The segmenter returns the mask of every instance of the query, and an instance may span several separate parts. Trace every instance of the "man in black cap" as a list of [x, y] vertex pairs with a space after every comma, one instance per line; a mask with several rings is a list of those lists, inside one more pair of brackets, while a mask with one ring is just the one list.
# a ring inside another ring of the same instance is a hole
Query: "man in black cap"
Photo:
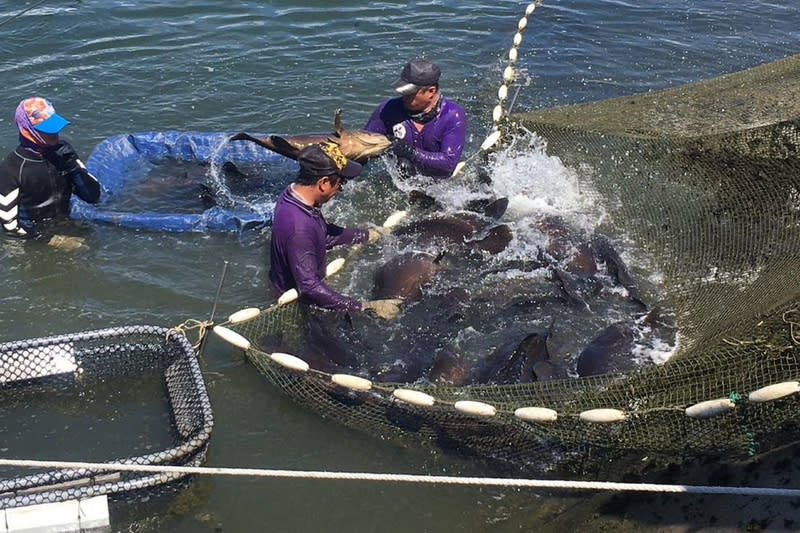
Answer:
[[297, 160], [300, 166], [296, 181], [285, 188], [277, 201], [273, 217], [269, 280], [276, 297], [290, 289], [297, 289], [301, 301], [321, 307], [343, 311], [356, 311], [370, 309], [383, 318], [390, 318], [399, 312], [399, 300], [378, 300], [363, 302], [340, 294], [324, 282], [326, 266], [326, 250], [335, 246], [373, 241], [382, 235], [377, 229], [343, 228], [326, 222], [321, 212], [321, 206], [336, 195], [348, 179], [359, 175], [362, 169], [361, 164], [347, 159], [335, 143], [311, 144], [299, 152]]
[[437, 178], [445, 178], [451, 176], [459, 161], [465, 143], [467, 123], [463, 107], [443, 97], [439, 88], [440, 68], [435, 64], [423, 58], [414, 58], [406, 64], [393, 88], [402, 95], [385, 101], [376, 108], [364, 129], [372, 132], [385, 134], [395, 139], [392, 148], [402, 169], [407, 173], [420, 173]]

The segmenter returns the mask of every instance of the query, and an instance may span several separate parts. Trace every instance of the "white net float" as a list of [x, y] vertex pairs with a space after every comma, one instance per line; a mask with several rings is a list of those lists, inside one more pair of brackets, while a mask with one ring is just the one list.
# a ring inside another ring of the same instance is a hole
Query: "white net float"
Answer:
[[302, 372], [308, 371], [310, 367], [309, 364], [300, 358], [290, 354], [280, 352], [277, 352], [269, 354], [270, 359], [284, 367]]
[[519, 408], [514, 411], [515, 416], [523, 420], [534, 422], [551, 422], [557, 420], [557, 412], [551, 409], [538, 407], [525, 407], [523, 408]]
[[407, 389], [396, 389], [392, 392], [394, 397], [405, 402], [415, 405], [428, 407], [434, 405], [435, 399], [429, 395], [418, 391]]
[[483, 152], [489, 149], [497, 143], [501, 136], [501, 132], [498, 130], [493, 131], [483, 142], [480, 148]]
[[350, 389], [361, 390], [370, 390], [372, 387], [372, 382], [364, 378], [347, 374], [335, 374], [331, 376], [331, 381], [336, 384]]
[[494, 109], [493, 112], [493, 122], [497, 122], [502, 118], [503, 110], [502, 106], [498, 104]]
[[796, 381], [791, 381], [771, 385], [755, 390], [749, 394], [748, 399], [753, 402], [765, 402], [781, 398], [795, 393], [800, 391], [800, 382]]
[[581, 420], [593, 423], [608, 423], [623, 421], [626, 417], [624, 412], [620, 410], [614, 409], [601, 408], [599, 409], [594, 409], [581, 412], [579, 416]]
[[708, 400], [691, 406], [685, 409], [685, 414], [690, 417], [700, 419], [708, 418], [720, 415], [728, 412], [734, 409], [735, 405], [729, 398], [721, 398], [723, 399]]
[[506, 84], [502, 84], [498, 90], [498, 100], [503, 101], [507, 98], [508, 94], [508, 87]]
[[486, 417], [492, 417], [496, 415], [496, 408], [493, 406], [482, 402], [472, 401], [468, 401], [459, 401], [454, 404], [455, 409], [464, 413], [474, 415]]
[[326, 277], [332, 276], [338, 272], [343, 268], [345, 262], [344, 258], [337, 258], [329, 263], [326, 268]]
[[252, 308], [245, 308], [231, 314], [228, 318], [228, 322], [235, 324], [249, 320], [250, 320], [260, 315], [260, 308], [250, 307]]
[[250, 341], [241, 335], [223, 326], [214, 326], [213, 331], [221, 338], [231, 344], [244, 350], [248, 350], [251, 346]]

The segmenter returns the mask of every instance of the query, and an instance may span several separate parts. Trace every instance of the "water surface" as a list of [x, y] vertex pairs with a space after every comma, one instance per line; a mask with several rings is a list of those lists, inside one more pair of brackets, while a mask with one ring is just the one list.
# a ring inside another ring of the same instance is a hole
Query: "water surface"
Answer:
[[[379, 2], [271, 2], [199, 0], [192, 2], [70, 0], [46, 2], [0, 27], [0, 73], [5, 89], [0, 97], [0, 150], [5, 154], [17, 144], [12, 112], [21, 99], [34, 94], [46, 95], [72, 123], [63, 135], [85, 158], [102, 139], [122, 133], [171, 130], [297, 133], [331, 130], [335, 109], [343, 108], [345, 125], [360, 127], [379, 100], [391, 96], [390, 86], [406, 59], [423, 54], [443, 66], [443, 93], [463, 104], [469, 114], [468, 154], [477, 148], [487, 133], [508, 48], [525, 4], [507, 1]], [[795, 5], [761, 0], [745, 3], [692, 0], [641, 2], [568, 0], [547, 2], [531, 18], [520, 53], [521, 89], [514, 108], [529, 109], [588, 101], [667, 87], [740, 69], [798, 52], [798, 15]], [[234, 234], [173, 234], [88, 224], [73, 230], [85, 238], [88, 246], [69, 253], [36, 242], [6, 242], [0, 257], [2, 341], [118, 325], [143, 323], [169, 326], [209, 315], [223, 260], [230, 264], [218, 308], [220, 316], [248, 306], [266, 304], [266, 238], [243, 242]], [[513, 490], [354, 483], [213, 478], [200, 480], [171, 500], [117, 504], [111, 510], [114, 531], [245, 531], [268, 528], [284, 531], [482, 531], [555, 530], [595, 510], [576, 506], [580, 499]], [[344, 428], [292, 404], [269, 386], [240, 355], [212, 340], [203, 358], [216, 421], [207, 464], [225, 466], [451, 474], [495, 474], [483, 465], [418, 448], [402, 448]], [[499, 160], [493, 174], [498, 193], [511, 197], [511, 215], [524, 222], [526, 213], [545, 204], [555, 211], [571, 208], [571, 172], [545, 156], [533, 153]], [[379, 222], [402, 202], [380, 162], [374, 162], [365, 181], [354, 183], [329, 209], [331, 217], [348, 223]], [[663, 512], [659, 520], [638, 517], [637, 530], [692, 524], [733, 529], [747, 518], [703, 515], [691, 520], [681, 513]], [[33, 3], [0, 1], [0, 24]], [[141, 433], [131, 426], [129, 437], [133, 453]], [[77, 441], [95, 442], [89, 431], [72, 435]], [[624, 517], [606, 509], [602, 511], [618, 526]], [[21, 426], [16, 437], [28, 437], [28, 426]], [[55, 446], [50, 449], [52, 459], [63, 458]]]

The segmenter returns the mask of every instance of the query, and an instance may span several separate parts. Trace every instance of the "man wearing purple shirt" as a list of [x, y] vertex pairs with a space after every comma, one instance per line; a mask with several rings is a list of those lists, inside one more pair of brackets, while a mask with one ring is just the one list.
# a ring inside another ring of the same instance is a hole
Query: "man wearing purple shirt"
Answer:
[[381, 234], [377, 229], [344, 228], [326, 222], [321, 212], [321, 206], [336, 195], [347, 180], [360, 174], [363, 166], [346, 158], [335, 143], [313, 144], [301, 150], [297, 158], [300, 168], [296, 181], [284, 189], [276, 204], [273, 217], [269, 279], [276, 297], [289, 289], [297, 289], [301, 301], [320, 307], [342, 311], [372, 310], [382, 318], [390, 318], [399, 312], [399, 300], [378, 300], [363, 302], [340, 294], [324, 282], [326, 266], [326, 250], [338, 245], [355, 244], [376, 240]]
[[364, 129], [371, 132], [380, 133], [396, 138], [391, 148], [398, 158], [398, 166], [407, 174], [420, 173], [439, 179], [451, 176], [459, 161], [465, 144], [467, 123], [463, 107], [443, 97], [439, 88], [440, 69], [436, 64], [421, 58], [415, 58], [407, 63], [394, 87], [402, 96], [384, 101], [376, 108]]

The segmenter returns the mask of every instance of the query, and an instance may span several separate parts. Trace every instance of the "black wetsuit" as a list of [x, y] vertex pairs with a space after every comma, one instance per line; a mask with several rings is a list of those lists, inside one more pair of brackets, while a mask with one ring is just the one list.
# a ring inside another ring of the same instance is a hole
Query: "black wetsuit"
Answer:
[[100, 196], [100, 183], [79, 164], [68, 164], [55, 155], [51, 148], [44, 154], [30, 150], [21, 144], [0, 163], [0, 221], [6, 234], [23, 237], [31, 234], [31, 223], [44, 220], [69, 216], [70, 198], [73, 192], [88, 203], [96, 203]]

